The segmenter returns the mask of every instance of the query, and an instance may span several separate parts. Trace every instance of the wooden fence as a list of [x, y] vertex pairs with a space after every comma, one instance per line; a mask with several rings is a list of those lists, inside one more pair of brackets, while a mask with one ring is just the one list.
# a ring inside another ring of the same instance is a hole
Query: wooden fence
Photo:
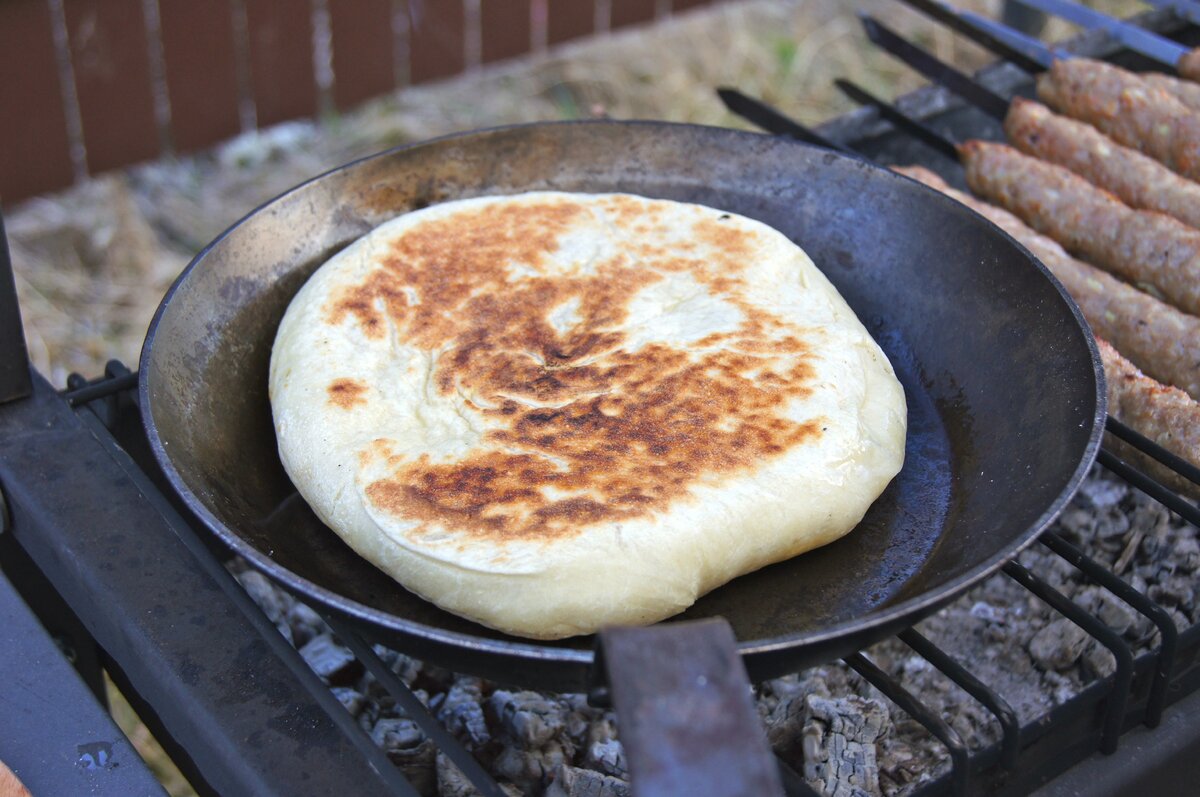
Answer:
[[246, 130], [333, 110], [344, 110], [397, 87], [448, 77], [480, 65], [541, 50], [567, 40], [658, 19], [715, 0], [0, 0], [0, 201], [7, 203], [66, 186], [91, 174], [168, 154], [192, 152]]

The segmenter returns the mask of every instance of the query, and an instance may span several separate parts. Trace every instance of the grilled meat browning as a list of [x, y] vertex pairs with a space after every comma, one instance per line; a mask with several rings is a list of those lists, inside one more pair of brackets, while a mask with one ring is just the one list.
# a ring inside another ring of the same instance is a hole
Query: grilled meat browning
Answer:
[[895, 169], [956, 199], [992, 221], [1028, 248], [1067, 288], [1097, 335], [1108, 340], [1154, 379], [1183, 389], [1194, 399], [1200, 400], [1200, 318], [1186, 314], [1086, 263], [1072, 257], [1056, 242], [1032, 229], [1008, 211], [951, 188], [935, 173], [920, 167], [904, 167]]
[[[1200, 228], [1200, 184], [1182, 177], [1146, 155], [1117, 143], [1090, 125], [1052, 112], [1045, 105], [1018, 96], [1011, 103], [1004, 127], [1010, 143], [1027, 154], [1063, 166], [1113, 194], [1132, 207], [1153, 210], [1168, 214], [1191, 226]], [[1200, 84], [1189, 84], [1199, 92]]]
[[[1176, 388], [1165, 386], [1145, 375], [1106, 342], [1098, 339], [1098, 345], [1104, 366], [1107, 385], [1109, 414], [1188, 462], [1200, 468], [1200, 404]], [[1122, 457], [1133, 461], [1166, 486], [1195, 499], [1200, 492], [1200, 487], [1130, 447], [1122, 444], [1114, 446]], [[1106, 439], [1106, 444], [1112, 445], [1114, 439], [1110, 434]]]
[[1067, 249], [1085, 256], [1088, 260], [1133, 282], [1158, 291], [1169, 303], [1193, 315], [1200, 314], [1200, 231], [1162, 213], [1135, 210], [1067, 169], [1025, 155], [1006, 145], [974, 140], [959, 148], [971, 191], [1010, 210], [1034, 228], [1059, 241]]
[[1118, 142], [1140, 150], [1177, 172], [1193, 179], [1200, 179], [1200, 113], [1193, 111], [1169, 93], [1146, 82], [1135, 74], [1102, 62], [1084, 58], [1056, 60], [1050, 69], [1037, 78], [1037, 96], [1055, 110], [1092, 124]]
[[1200, 84], [1191, 80], [1183, 80], [1170, 75], [1156, 72], [1146, 72], [1137, 74], [1143, 80], [1152, 86], [1163, 90], [1172, 95], [1191, 110], [1200, 110]]

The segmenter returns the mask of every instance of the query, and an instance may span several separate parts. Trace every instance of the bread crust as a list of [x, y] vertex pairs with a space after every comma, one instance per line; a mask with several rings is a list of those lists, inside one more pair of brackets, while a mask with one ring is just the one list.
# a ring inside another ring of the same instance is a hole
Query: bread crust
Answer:
[[540, 193], [461, 200], [408, 214], [382, 226], [331, 259], [300, 291], [281, 322], [272, 355], [270, 391], [282, 462], [301, 493], [325, 523], [363, 556], [415, 593], [452, 612], [511, 634], [555, 639], [594, 631], [604, 625], [650, 623], [682, 611], [704, 593], [742, 574], [832, 541], [852, 528], [902, 465], [906, 418], [903, 392], [886, 358], [842, 299], [799, 248], [766, 225], [708, 207], [629, 196]]

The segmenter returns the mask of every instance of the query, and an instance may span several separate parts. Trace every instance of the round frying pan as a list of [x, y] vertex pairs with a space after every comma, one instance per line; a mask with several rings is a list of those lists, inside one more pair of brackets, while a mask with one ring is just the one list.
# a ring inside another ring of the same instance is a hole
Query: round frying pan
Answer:
[[446, 613], [409, 593], [355, 554], [312, 515], [279, 463], [267, 392], [268, 361], [276, 327], [293, 295], [318, 266], [349, 243], [396, 214], [455, 198], [546, 189], [586, 192], [619, 191], [705, 204], [762, 220], [801, 245], [841, 292], [888, 354], [906, 390], [910, 423], [904, 468], [854, 531], [829, 546], [738, 579], [702, 598], [683, 618], [722, 616], [731, 624], [751, 678], [769, 678], [851, 652], [918, 620], [994, 570], [1037, 536], [1078, 486], [1098, 447], [1104, 414], [1099, 359], [1079, 313], [1047, 271], [1004, 233], [962, 206], [916, 183], [869, 164], [778, 138], [714, 128], [642, 122], [583, 122], [512, 127], [449, 137], [360, 160], [305, 183], [248, 215], [199, 254], [167, 294], [150, 328], [141, 360], [140, 396], [150, 444], [173, 486], [197, 517], [232, 549], [297, 594], [366, 628], [374, 638], [421, 658], [500, 681], [565, 691], [585, 688], [594, 654], [590, 637], [547, 643], [512, 638]]

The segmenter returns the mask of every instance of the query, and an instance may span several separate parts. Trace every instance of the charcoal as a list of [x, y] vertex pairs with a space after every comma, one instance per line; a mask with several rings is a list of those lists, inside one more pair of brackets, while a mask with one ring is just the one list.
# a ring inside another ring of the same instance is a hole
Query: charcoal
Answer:
[[1002, 607], [994, 606], [984, 601], [976, 601], [971, 607], [969, 612], [972, 617], [982, 620], [988, 623], [1003, 623], [1006, 619], [1006, 610]]
[[1127, 483], [1121, 481], [1102, 479], [1085, 480], [1080, 487], [1080, 493], [1088, 499], [1093, 507], [1104, 508], [1117, 506], [1128, 494], [1130, 489]]
[[[454, 673], [442, 667], [426, 663], [421, 663], [415, 677], [410, 684], [414, 689], [421, 689], [431, 694], [435, 694], [448, 691], [455, 679]], [[397, 659], [397, 664], [401, 660]]]
[[[473, 786], [469, 780], [453, 763], [448, 756], [438, 751], [436, 758], [437, 792], [441, 797], [480, 797], [480, 792]], [[521, 797], [522, 791], [512, 784], [496, 781], [501, 791], [510, 797]]]
[[832, 699], [811, 695], [806, 698], [808, 714], [802, 733], [805, 762], [804, 777], [815, 788], [825, 794], [837, 797], [854, 797], [879, 794], [878, 772], [875, 742], [889, 729], [888, 709], [878, 701], [851, 696]]
[[1092, 640], [1085, 649], [1081, 657], [1081, 665], [1088, 680], [1104, 678], [1116, 671], [1116, 661], [1114, 655], [1106, 647], [1096, 640]]
[[1080, 606], [1094, 615], [1103, 623], [1118, 633], [1125, 633], [1134, 622], [1136, 612], [1114, 595], [1106, 590], [1098, 587], [1090, 587], [1081, 591], [1076, 599]]
[[327, 683], [343, 685], [351, 683], [361, 672], [362, 666], [348, 648], [335, 641], [331, 634], [321, 634], [311, 640], [298, 651], [315, 673]]
[[1114, 510], [1097, 515], [1094, 524], [1093, 536], [1102, 542], [1119, 540], [1129, 532], [1131, 525], [1128, 514]]
[[424, 735], [414, 721], [408, 718], [396, 717], [379, 719], [372, 730], [373, 741], [389, 753], [400, 750], [408, 750], [417, 747], [424, 739]]
[[[588, 705], [585, 697], [499, 689], [477, 678], [457, 675], [376, 645], [376, 652], [492, 774], [507, 794], [606, 797], [629, 794], [627, 765], [614, 714]], [[893, 704], [880, 702], [872, 686], [839, 661], [760, 684], [755, 703], [773, 749], [824, 794], [904, 796], [950, 770], [945, 750], [920, 723]], [[987, 579], [957, 601], [920, 624], [918, 629], [1002, 695], [1026, 723], [1076, 695], [1089, 683], [1112, 674], [1116, 664], [1106, 648], [1012, 580], [1001, 576]], [[1121, 482], [1103, 476], [1103, 483], [1080, 490], [1053, 529], [1120, 574], [1137, 591], [1163, 603], [1180, 629], [1190, 625], [1197, 611], [1193, 574], [1200, 570], [1200, 541], [1195, 530]], [[352, 664], [347, 682], [332, 663], [335, 695], [409, 776], [420, 793], [467, 797], [478, 793], [407, 719], [397, 718], [394, 699], [366, 672]], [[982, 749], [1000, 739], [999, 726], [990, 713], [897, 639], [874, 645], [867, 654], [933, 712], [942, 715], [972, 749]], [[1019, 561], [1127, 639], [1138, 654], [1159, 644], [1154, 624], [1106, 590], [1091, 584], [1069, 563], [1040, 545], [1023, 551]], [[331, 645], [330, 660], [345, 656], [317, 615], [241, 562], [230, 568], [273, 622], [312, 658], [314, 646]]]
[[332, 691], [344, 708], [353, 716], [357, 717], [363, 709], [366, 698], [361, 692], [349, 687], [333, 687]]
[[593, 723], [607, 718], [611, 723], [615, 723], [614, 715], [610, 712], [606, 713], [601, 709], [588, 705], [586, 696], [581, 694], [568, 694], [561, 697], [567, 709], [566, 720], [566, 735], [578, 749], [586, 744], [586, 738]]
[[1174, 547], [1173, 555], [1178, 564], [1179, 571], [1186, 573], [1193, 573], [1200, 568], [1200, 541], [1189, 537], [1177, 541]]
[[1131, 530], [1125, 542], [1125, 546], [1113, 566], [1113, 570], [1118, 576], [1123, 575], [1139, 551], [1145, 533], [1140, 529], [1136, 528]]
[[527, 792], [535, 792], [540, 790], [556, 769], [565, 764], [569, 763], [572, 757], [558, 741], [552, 740], [537, 748], [527, 749], [515, 746], [505, 746], [492, 765], [493, 773], [517, 785]]
[[797, 746], [801, 744], [804, 723], [808, 713], [805, 704], [805, 695], [795, 694], [784, 700], [777, 701], [776, 706], [765, 719], [765, 724], [768, 741], [771, 747], [787, 761], [797, 760]]
[[454, 684], [437, 705], [437, 717], [450, 732], [469, 749], [477, 749], [487, 744], [491, 738], [486, 722], [481, 702], [482, 698], [481, 681], [476, 678], [464, 677]]
[[584, 742], [583, 767], [622, 779], [628, 779], [628, 767], [623, 746], [617, 738], [617, 732], [615, 715], [607, 714], [589, 725]]
[[1063, 670], [1075, 663], [1082, 653], [1087, 643], [1091, 638], [1085, 631], [1066, 618], [1060, 618], [1053, 621], [1035, 634], [1029, 644], [1029, 652], [1037, 664], [1046, 670]]
[[374, 742], [383, 749], [388, 758], [398, 767], [415, 790], [424, 797], [432, 797], [437, 794], [438, 782], [436, 763], [437, 748], [431, 740], [427, 739], [413, 721], [407, 718], [386, 718], [378, 721], [370, 734]]
[[1045, 687], [1049, 691], [1050, 697], [1054, 705], [1060, 705], [1067, 702], [1079, 692], [1079, 680], [1067, 674], [1051, 671], [1043, 672], [1042, 680]]
[[545, 793], [545, 797], [630, 797], [631, 793], [628, 783], [621, 779], [589, 770], [563, 765], [554, 772], [553, 779]]
[[556, 737], [566, 736], [566, 708], [562, 703], [544, 695], [531, 691], [513, 692], [498, 690], [489, 698], [488, 705], [507, 736], [527, 747], [540, 747]]

